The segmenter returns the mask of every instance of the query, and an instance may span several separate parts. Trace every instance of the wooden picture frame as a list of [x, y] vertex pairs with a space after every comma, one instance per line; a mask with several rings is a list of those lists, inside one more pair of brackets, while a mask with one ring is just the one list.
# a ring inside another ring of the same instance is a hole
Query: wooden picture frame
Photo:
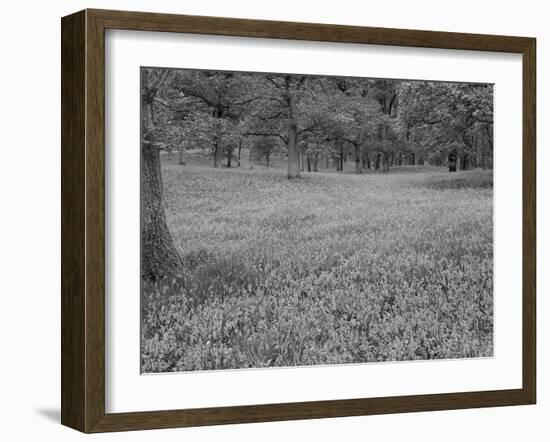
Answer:
[[[98, 432], [301, 419], [531, 404], [536, 402], [536, 99], [536, 42], [533, 38], [315, 24], [99, 10], [85, 10], [62, 18], [62, 341], [62, 424], [84, 432]], [[105, 94], [105, 29], [153, 31], [316, 41], [517, 53], [523, 56], [523, 320], [522, 353], [523, 385], [519, 389], [305, 402], [107, 414], [105, 410]]]

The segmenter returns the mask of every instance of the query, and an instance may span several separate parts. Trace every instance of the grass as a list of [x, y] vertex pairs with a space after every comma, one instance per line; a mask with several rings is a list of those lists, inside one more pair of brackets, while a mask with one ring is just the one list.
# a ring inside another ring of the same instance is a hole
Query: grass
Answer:
[[181, 278], [145, 286], [142, 296], [142, 372], [157, 372], [426, 359], [492, 357], [493, 339], [492, 179], [489, 171], [447, 173], [441, 168], [402, 168], [396, 172], [359, 175], [321, 172], [304, 174], [301, 180], [287, 181], [283, 170], [262, 168], [218, 169], [189, 162], [184, 167], [165, 157], [163, 163], [164, 196], [169, 226], [184, 262]]

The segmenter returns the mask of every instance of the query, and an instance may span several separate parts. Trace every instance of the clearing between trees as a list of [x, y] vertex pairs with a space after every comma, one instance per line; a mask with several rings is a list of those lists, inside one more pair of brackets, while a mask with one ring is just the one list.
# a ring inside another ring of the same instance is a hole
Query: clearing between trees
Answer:
[[326, 171], [302, 173], [300, 180], [287, 180], [283, 161], [268, 168], [250, 163], [238, 168], [214, 168], [201, 162], [201, 156], [189, 154], [183, 167], [176, 155], [161, 154], [164, 205], [167, 225], [182, 261], [181, 273], [176, 277], [155, 282], [144, 280], [142, 296], [142, 372], [156, 372], [290, 366], [388, 361], [486, 357], [493, 355], [493, 206], [492, 171], [470, 170], [450, 174], [444, 167], [422, 166], [399, 167], [390, 171], [359, 174]]

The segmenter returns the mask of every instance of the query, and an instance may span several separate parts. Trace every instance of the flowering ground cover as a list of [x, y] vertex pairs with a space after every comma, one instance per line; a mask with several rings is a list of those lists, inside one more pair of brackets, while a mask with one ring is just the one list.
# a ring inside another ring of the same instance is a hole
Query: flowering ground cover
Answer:
[[144, 282], [142, 294], [142, 372], [158, 372], [434, 359], [488, 357], [493, 353], [493, 234], [492, 171], [475, 170], [450, 173], [441, 168], [418, 166], [401, 167], [386, 173], [351, 174], [330, 172], [304, 173], [298, 180], [288, 180], [283, 170], [276, 168], [214, 168], [197, 164], [178, 165], [175, 161], [163, 160], [164, 201], [168, 225], [184, 263], [179, 277], [154, 283]]

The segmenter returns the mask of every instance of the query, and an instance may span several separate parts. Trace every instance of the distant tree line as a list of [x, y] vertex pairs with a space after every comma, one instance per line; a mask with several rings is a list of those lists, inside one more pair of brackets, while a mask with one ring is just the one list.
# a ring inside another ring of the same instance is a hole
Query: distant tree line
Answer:
[[450, 170], [492, 167], [493, 125], [493, 104], [492, 85], [481, 84], [348, 78], [296, 75], [149, 69], [157, 74], [167, 72], [168, 78], [155, 96], [153, 109], [159, 131], [156, 142], [180, 151], [200, 148], [212, 158], [213, 167], [240, 165], [242, 146], [253, 150], [250, 155], [269, 164], [275, 153], [288, 157], [288, 177], [297, 178], [303, 170], [318, 171], [321, 160], [341, 172], [345, 161], [355, 161], [355, 173], [361, 173], [366, 169], [388, 170], [393, 167], [422, 164], [448, 166]]

